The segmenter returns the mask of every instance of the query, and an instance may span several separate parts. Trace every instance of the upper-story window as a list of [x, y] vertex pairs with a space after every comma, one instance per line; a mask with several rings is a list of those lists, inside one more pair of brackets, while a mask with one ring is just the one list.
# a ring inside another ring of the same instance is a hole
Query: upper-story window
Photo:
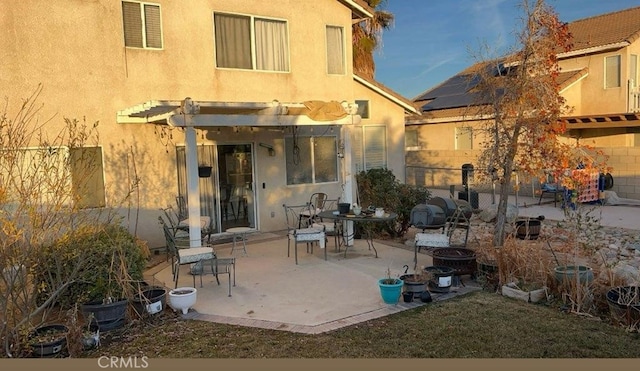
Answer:
[[473, 131], [471, 127], [456, 127], [455, 130], [455, 149], [460, 150], [468, 150], [473, 149]]
[[159, 49], [163, 48], [160, 5], [144, 2], [122, 1], [123, 23], [125, 47], [129, 47]]
[[345, 61], [345, 52], [344, 29], [343, 27], [333, 26], [326, 26], [327, 52], [327, 70], [328, 74], [335, 74], [344, 75], [346, 70]]
[[286, 21], [231, 14], [214, 13], [215, 50], [216, 54], [216, 67], [227, 68], [272, 71], [289, 71], [289, 46], [287, 26]]
[[615, 88], [621, 86], [621, 55], [615, 55], [613, 56], [609, 56], [605, 58], [605, 88]]

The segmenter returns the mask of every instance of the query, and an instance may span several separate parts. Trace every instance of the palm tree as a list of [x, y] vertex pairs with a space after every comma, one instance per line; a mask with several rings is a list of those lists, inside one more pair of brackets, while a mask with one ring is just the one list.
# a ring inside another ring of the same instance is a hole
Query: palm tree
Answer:
[[381, 45], [382, 32], [390, 28], [393, 24], [394, 18], [393, 14], [387, 11], [377, 9], [388, 0], [366, 0], [369, 6], [374, 9], [374, 17], [365, 19], [353, 25], [353, 64], [354, 72], [364, 77], [373, 78], [375, 71], [375, 64], [373, 56], [374, 51]]

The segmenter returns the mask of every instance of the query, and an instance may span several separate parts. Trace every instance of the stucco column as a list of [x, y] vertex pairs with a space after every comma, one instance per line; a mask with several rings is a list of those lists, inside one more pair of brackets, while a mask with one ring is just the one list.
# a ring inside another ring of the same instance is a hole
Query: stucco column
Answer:
[[186, 163], [186, 172], [188, 204], [188, 217], [189, 231], [190, 247], [201, 247], [201, 232], [200, 209], [199, 181], [198, 172], [197, 147], [195, 127], [187, 126], [185, 130], [186, 139], [185, 143]]
[[[352, 125], [342, 125], [341, 129], [343, 148], [338, 150], [343, 154], [342, 163], [343, 167], [342, 171], [344, 179], [343, 180], [343, 191], [340, 202], [353, 204], [354, 181], [353, 177], [352, 160], [351, 139]], [[347, 246], [353, 246], [354, 224], [352, 221], [347, 221], [345, 227], [344, 233], [345, 241]]]
[[193, 125], [193, 116], [199, 112], [199, 107], [189, 98], [185, 98], [182, 105], [182, 114], [184, 119], [185, 131], [186, 176], [189, 232], [190, 247], [201, 247], [201, 242], [200, 200], [198, 170], [197, 147], [196, 131]]

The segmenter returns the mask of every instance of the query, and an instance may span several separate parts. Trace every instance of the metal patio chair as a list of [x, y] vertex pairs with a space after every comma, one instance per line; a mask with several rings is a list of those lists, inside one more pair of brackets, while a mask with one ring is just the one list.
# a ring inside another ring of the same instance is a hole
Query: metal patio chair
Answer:
[[313, 245], [317, 242], [324, 251], [324, 258], [327, 260], [325, 227], [313, 227], [300, 227], [300, 213], [304, 211], [309, 212], [310, 204], [298, 205], [290, 205], [282, 204], [285, 212], [287, 228], [287, 256], [290, 257], [290, 247], [293, 240], [294, 245], [295, 263], [298, 264], [297, 244], [303, 242], [307, 244], [307, 252], [313, 253]]

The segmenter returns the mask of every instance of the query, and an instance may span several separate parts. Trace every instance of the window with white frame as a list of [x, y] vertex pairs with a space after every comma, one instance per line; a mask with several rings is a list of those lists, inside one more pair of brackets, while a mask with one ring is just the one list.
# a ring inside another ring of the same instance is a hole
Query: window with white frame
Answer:
[[333, 26], [327, 26], [326, 29], [327, 55], [327, 70], [328, 74], [332, 74], [345, 75], [345, 52], [344, 29], [343, 27]]
[[214, 22], [216, 66], [222, 68], [289, 72], [289, 47], [287, 22], [282, 20], [261, 18], [253, 16], [219, 13], [214, 13]]
[[353, 160], [354, 165], [357, 172], [364, 171], [376, 168], [387, 168], [386, 126], [382, 125], [370, 125], [357, 128], [353, 131], [354, 136], [354, 140], [352, 144]]
[[[33, 196], [39, 198], [32, 201], [47, 205], [74, 205], [79, 208], [105, 207], [105, 197], [104, 174], [101, 147], [81, 147], [77, 148], [57, 147], [35, 147], [33, 148], [26, 148], [13, 152], [11, 157], [6, 162], [2, 172], [7, 176], [17, 179], [22, 179], [23, 185], [31, 190]], [[7, 199], [13, 199], [10, 188]]]
[[415, 151], [420, 150], [419, 141], [418, 130], [405, 130], [405, 150], [408, 151]]
[[613, 56], [609, 56], [605, 58], [605, 88], [615, 88], [621, 86], [621, 55], [615, 55]]
[[160, 5], [151, 3], [130, 1], [122, 1], [123, 25], [125, 46], [138, 48], [161, 49], [163, 45]]
[[296, 134], [285, 138], [286, 173], [288, 185], [324, 183], [337, 181], [338, 177], [337, 154], [337, 141], [336, 136], [299, 136]]
[[473, 149], [473, 131], [471, 127], [456, 127], [455, 130], [455, 149], [460, 150], [468, 150]]

